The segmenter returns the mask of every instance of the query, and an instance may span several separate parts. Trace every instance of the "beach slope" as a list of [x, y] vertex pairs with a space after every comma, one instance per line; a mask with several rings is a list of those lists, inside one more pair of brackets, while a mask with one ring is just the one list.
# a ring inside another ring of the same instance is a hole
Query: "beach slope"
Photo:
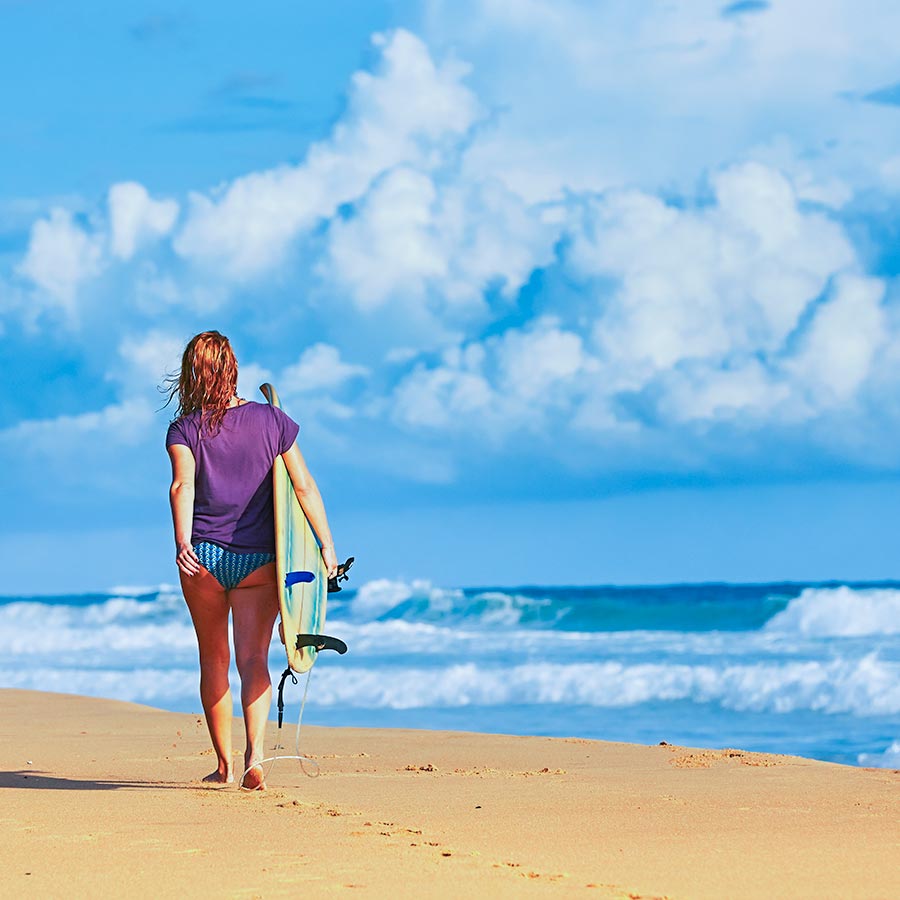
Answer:
[[[510, 897], [577, 892], [588, 896], [628, 898], [886, 898], [900, 896], [900, 772], [836, 766], [787, 756], [563, 739], [417, 731], [303, 727], [303, 748], [321, 767], [321, 777], [306, 778], [292, 762], [278, 762], [265, 793], [251, 794], [199, 782], [214, 766], [203, 719], [120, 702], [4, 689], [0, 693], [0, 855], [7, 897], [292, 897], [356, 893], [389, 897]], [[294, 728], [285, 726], [286, 743], [292, 744]], [[235, 747], [242, 746], [237, 719]]]

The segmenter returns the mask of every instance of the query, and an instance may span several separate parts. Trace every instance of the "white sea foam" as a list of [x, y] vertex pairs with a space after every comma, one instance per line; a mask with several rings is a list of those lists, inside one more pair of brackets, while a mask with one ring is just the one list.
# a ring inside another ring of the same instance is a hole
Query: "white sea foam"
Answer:
[[[0, 605], [0, 658], [18, 657], [27, 665], [30, 656], [34, 664], [43, 664], [48, 656], [70, 664], [80, 657], [87, 662], [117, 659], [119, 665], [140, 664], [151, 658], [171, 662], [188, 651], [195, 651], [196, 641], [187, 611], [182, 601], [172, 595], [156, 601], [141, 601], [116, 596], [102, 603], [85, 606], [52, 605], [28, 600]], [[135, 662], [134, 653], [143, 651], [142, 657]]]
[[0, 683], [3, 687], [56, 692], [114, 699], [170, 708], [187, 703], [194, 708], [199, 707], [198, 676], [196, 669], [181, 668], [157, 669], [136, 668], [126, 671], [106, 669], [75, 669], [63, 666], [38, 670], [0, 669]]
[[147, 596], [154, 594], [176, 594], [180, 596], [180, 588], [174, 585], [166, 583], [150, 586], [133, 585], [115, 586], [110, 588], [108, 593], [115, 595], [132, 597]]
[[[354, 616], [347, 607], [328, 620], [328, 630], [348, 641], [354, 661], [364, 658], [379, 667], [400, 665], [419, 655], [452, 663], [467, 659], [480, 664], [487, 660], [510, 665], [528, 660], [570, 663], [613, 657], [625, 662], [647, 659], [691, 663], [705, 662], [776, 661], [787, 657], [822, 658], [821, 639], [793, 631], [770, 629], [752, 632], [607, 631], [566, 631], [549, 627], [498, 626], [486, 624], [483, 609], [478, 615], [447, 620], [439, 616], [427, 622], [417, 616], [376, 619]], [[16, 657], [22, 666], [46, 665], [49, 657], [71, 663], [79, 658], [115, 666], [179, 664], [196, 656], [196, 637], [181, 595], [169, 594], [152, 601], [118, 597], [83, 606], [22, 601], [0, 605], [0, 660]], [[900, 656], [900, 647], [881, 646], [882, 657], [890, 660]], [[273, 659], [281, 661], [281, 647], [273, 641]], [[515, 603], [514, 594], [503, 594], [500, 604]], [[865, 646], [852, 648], [857, 658], [865, 651]], [[494, 593], [486, 595], [486, 603], [495, 601]], [[519, 613], [512, 607], [511, 619]]]
[[[630, 707], [652, 702], [688, 702], [716, 705], [729, 710], [777, 713], [804, 711], [872, 716], [893, 716], [900, 713], [900, 664], [883, 662], [873, 655], [853, 661], [736, 665], [623, 664], [619, 662], [543, 663], [502, 667], [467, 663], [435, 668], [406, 667], [382, 669], [345, 665], [317, 666], [308, 702], [314, 706], [377, 709], [410, 709], [478, 706], [489, 707], [541, 704], [611, 708]], [[0, 685], [109, 697], [171, 707], [175, 701], [196, 699], [197, 664], [185, 662], [164, 668], [146, 667], [124, 670], [109, 666], [0, 669]]]
[[462, 654], [474, 659], [505, 656], [570, 660], [612, 655], [639, 656], [651, 654], [709, 656], [727, 654], [775, 654], [801, 646], [805, 641], [776, 634], [732, 632], [689, 633], [668, 631], [608, 632], [586, 632], [514, 627], [486, 630], [483, 619], [455, 624], [439, 624], [398, 618], [378, 621], [329, 620], [328, 630], [342, 637], [355, 654], [391, 655], [402, 658], [417, 654], [440, 654], [456, 660]]
[[802, 710], [861, 715], [894, 715], [900, 712], [900, 665], [879, 660], [873, 655], [859, 660], [739, 665], [624, 664], [615, 662], [560, 664], [544, 663], [506, 667], [489, 667], [468, 663], [436, 669], [401, 668], [381, 671], [344, 666], [323, 668], [317, 675], [315, 692], [310, 704], [405, 709], [429, 707], [498, 706], [514, 704], [558, 704], [603, 707], [629, 707], [653, 701], [688, 701], [719, 704], [726, 709], [786, 713]]
[[835, 588], [807, 588], [782, 611], [771, 618], [765, 625], [765, 630], [772, 632], [789, 632], [818, 637], [851, 637], [900, 634], [900, 591], [893, 589], [856, 589], [843, 586]]
[[896, 740], [882, 753], [862, 753], [858, 755], [858, 763], [863, 766], [882, 768], [900, 769], [900, 740]]

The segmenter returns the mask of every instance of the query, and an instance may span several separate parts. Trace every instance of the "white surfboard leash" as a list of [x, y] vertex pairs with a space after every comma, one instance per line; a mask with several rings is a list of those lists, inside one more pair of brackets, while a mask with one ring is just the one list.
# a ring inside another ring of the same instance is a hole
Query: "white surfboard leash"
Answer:
[[[239, 789], [249, 793], [258, 789], [248, 788], [244, 786], [244, 781], [249, 772], [258, 768], [263, 768], [263, 782], [267, 781], [277, 760], [298, 760], [302, 772], [309, 777], [318, 777], [320, 770], [319, 764], [315, 760], [300, 753], [300, 739], [303, 715], [308, 694], [312, 671], [312, 666], [308, 671], [298, 716], [298, 720], [295, 738], [295, 755], [280, 755], [277, 751], [286, 749], [281, 742], [282, 725], [280, 715], [276, 741], [273, 750], [276, 754], [263, 759], [245, 769], [239, 782]], [[287, 669], [283, 675], [279, 692], [281, 692], [286, 678], [289, 674], [295, 684], [298, 680], [291, 670]], [[314, 767], [314, 771], [307, 771], [307, 764]], [[263, 767], [268, 762], [268, 768]]]

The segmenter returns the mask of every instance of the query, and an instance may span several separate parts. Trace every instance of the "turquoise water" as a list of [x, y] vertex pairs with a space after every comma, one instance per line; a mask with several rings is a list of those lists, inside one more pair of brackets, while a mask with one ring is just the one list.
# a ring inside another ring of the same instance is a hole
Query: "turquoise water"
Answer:
[[[443, 589], [424, 582], [374, 581], [330, 598], [327, 631], [346, 640], [351, 651], [344, 657], [324, 653], [314, 669], [304, 721], [315, 724], [412, 727], [596, 738], [647, 743], [667, 742], [788, 753], [853, 764], [900, 767], [900, 584], [794, 584], [637, 587]], [[178, 589], [161, 586], [152, 588], [118, 588], [102, 594], [33, 598], [0, 597], [0, 685], [60, 691], [130, 700], [179, 711], [198, 710], [196, 648], [190, 621]], [[49, 620], [54, 637], [66, 650], [63, 665], [53, 665], [57, 645], [48, 649], [39, 627]], [[288, 720], [296, 718], [303, 683], [288, 692]], [[284, 667], [283, 650], [274, 642], [269, 663], [274, 675]]]

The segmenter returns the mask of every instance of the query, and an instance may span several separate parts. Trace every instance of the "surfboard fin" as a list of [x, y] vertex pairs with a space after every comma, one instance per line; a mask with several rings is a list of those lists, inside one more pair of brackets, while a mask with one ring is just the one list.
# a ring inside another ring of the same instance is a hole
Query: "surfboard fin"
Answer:
[[[355, 560], [355, 557], [349, 557], [345, 562], [339, 565], [335, 576], [328, 579], [327, 593], [341, 592], [342, 588], [338, 582], [347, 581], [349, 577], [347, 573]], [[285, 587], [287, 588], [299, 583], [309, 583], [315, 580], [315, 573], [308, 571], [296, 571], [285, 574]]]
[[296, 571], [286, 573], [285, 578], [285, 587], [288, 588], [297, 583], [308, 583], [314, 581], [315, 577], [314, 573], [307, 571]]
[[327, 593], [340, 592], [342, 589], [340, 585], [340, 581], [347, 581], [348, 577], [347, 573], [354, 562], [355, 557], [349, 557], [344, 563], [339, 564], [336, 575], [328, 580], [328, 584]]
[[314, 647], [317, 651], [328, 650], [333, 650], [342, 655], [347, 652], [348, 648], [345, 642], [332, 636], [312, 634], [297, 634], [295, 648], [300, 649], [304, 647]]

